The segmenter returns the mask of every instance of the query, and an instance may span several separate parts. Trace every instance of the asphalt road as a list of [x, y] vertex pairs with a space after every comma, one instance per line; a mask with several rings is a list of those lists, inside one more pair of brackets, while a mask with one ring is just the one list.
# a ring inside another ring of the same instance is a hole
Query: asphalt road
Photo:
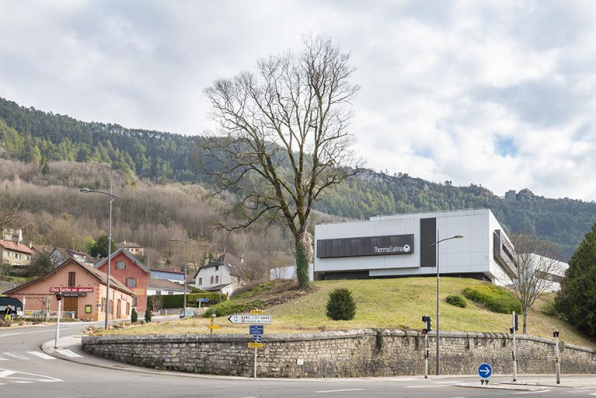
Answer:
[[[327, 379], [253, 379], [194, 375], [170, 372], [134, 371], [125, 370], [126, 366], [110, 362], [109, 368], [85, 365], [49, 356], [40, 350], [40, 345], [54, 337], [55, 328], [38, 327], [0, 329], [0, 398], [46, 398], [127, 397], [136, 398], [193, 397], [248, 398], [252, 397], [291, 398], [319, 397], [342, 398], [403, 397], [439, 397], [443, 398], [523, 396], [540, 397], [596, 397], [596, 378], [581, 379], [579, 383], [561, 387], [549, 386], [497, 385], [499, 381], [506, 381], [508, 376], [494, 377], [490, 388], [480, 388], [479, 378], [471, 376], [445, 377], [431, 376], [428, 380], [420, 376], [387, 378]], [[73, 335], [85, 329], [89, 324], [62, 324], [61, 336]], [[66, 359], [71, 355], [89, 355], [62, 349], [61, 355]]]

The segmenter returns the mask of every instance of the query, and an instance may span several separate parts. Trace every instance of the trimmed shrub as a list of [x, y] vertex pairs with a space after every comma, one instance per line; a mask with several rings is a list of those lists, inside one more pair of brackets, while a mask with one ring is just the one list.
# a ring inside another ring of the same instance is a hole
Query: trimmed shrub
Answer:
[[258, 300], [248, 302], [242, 303], [237, 303], [233, 301], [225, 301], [221, 303], [216, 305], [210, 306], [209, 310], [204, 312], [202, 316], [206, 318], [211, 317], [211, 310], [214, 310], [217, 317], [232, 315], [239, 313], [247, 313], [255, 309], [262, 309], [265, 307], [265, 303]]
[[329, 293], [329, 299], [327, 305], [327, 317], [333, 320], [352, 320], [356, 313], [356, 304], [349, 290], [344, 288], [339, 288]]
[[446, 297], [446, 302], [454, 306], [462, 308], [466, 308], [467, 306], [467, 302], [465, 298], [463, 296], [459, 295], [450, 295]]
[[490, 311], [498, 313], [508, 314], [514, 311], [521, 314], [522, 311], [520, 302], [507, 289], [488, 283], [486, 283], [481, 285], [468, 287], [463, 290], [463, 295], [467, 298], [485, 307]]
[[132, 323], [136, 323], [138, 320], [138, 314], [135, 308], [133, 306], [131, 313], [131, 321]]
[[147, 323], [151, 322], [152, 314], [151, 315], [151, 311], [148, 307], [145, 312], [145, 320]]

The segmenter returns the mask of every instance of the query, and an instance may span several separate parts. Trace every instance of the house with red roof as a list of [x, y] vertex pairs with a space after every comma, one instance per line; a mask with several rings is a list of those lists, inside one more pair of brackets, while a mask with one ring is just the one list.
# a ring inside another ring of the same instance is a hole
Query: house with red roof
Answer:
[[[43, 276], [4, 292], [8, 296], [19, 299], [23, 304], [23, 310], [26, 316], [43, 311], [50, 314], [55, 314], [58, 309], [57, 293], [62, 293], [62, 310], [73, 317], [81, 319], [86, 318], [98, 321], [105, 320], [107, 284], [107, 275], [98, 270], [80, 263], [73, 259], [68, 259], [50, 272]], [[114, 278], [110, 278], [110, 319], [126, 319], [130, 317], [134, 294], [131, 290]]]
[[15, 242], [4, 240], [0, 240], [0, 262], [3, 264], [9, 264], [14, 266], [25, 265], [29, 265], [33, 254], [33, 251], [26, 245], [19, 242]]
[[[112, 253], [110, 263], [110, 276], [118, 281], [133, 292], [135, 296], [133, 304], [138, 313], [144, 313], [147, 307], [147, 290], [151, 273], [151, 270], [126, 249], [122, 248]], [[108, 268], [108, 260], [107, 258], [94, 265], [94, 268], [106, 273]]]

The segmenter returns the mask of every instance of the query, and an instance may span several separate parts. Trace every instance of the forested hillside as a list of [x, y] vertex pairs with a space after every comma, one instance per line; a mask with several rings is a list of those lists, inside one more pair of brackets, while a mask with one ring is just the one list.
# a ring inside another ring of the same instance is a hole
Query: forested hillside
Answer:
[[[40, 175], [30, 179], [49, 186], [52, 174], [56, 184], [64, 184], [64, 178], [74, 187], [86, 184], [92, 188], [105, 185], [106, 174], [97, 175], [90, 180], [82, 181], [77, 171], [56, 179], [53, 168], [65, 161], [82, 163], [99, 162], [111, 163], [129, 183], [138, 184], [136, 178], [164, 185], [172, 183], [197, 183], [208, 184], [209, 180], [202, 174], [198, 166], [201, 160], [200, 137], [188, 137], [169, 133], [125, 128], [119, 125], [81, 122], [69, 117], [23, 107], [11, 101], [0, 99], [0, 157], [30, 164], [27, 172]], [[481, 208], [490, 208], [501, 223], [511, 231], [532, 233], [558, 244], [563, 253], [563, 259], [567, 260], [596, 220], [596, 204], [569, 199], [549, 199], [532, 194], [528, 189], [518, 192], [513, 201], [507, 201], [483, 187], [473, 184], [466, 187], [454, 187], [448, 180], [444, 184], [430, 182], [403, 174], [391, 175], [364, 170], [356, 176], [328, 193], [316, 207], [319, 211], [342, 217], [361, 219], [376, 215], [411, 212]], [[155, 222], [168, 224], [172, 222], [171, 210], [164, 206]], [[184, 224], [192, 218], [181, 216], [180, 222], [183, 229], [194, 230], [194, 226]], [[217, 215], [217, 208], [209, 207], [209, 211]], [[137, 198], [140, 202], [149, 200], [145, 196]]]

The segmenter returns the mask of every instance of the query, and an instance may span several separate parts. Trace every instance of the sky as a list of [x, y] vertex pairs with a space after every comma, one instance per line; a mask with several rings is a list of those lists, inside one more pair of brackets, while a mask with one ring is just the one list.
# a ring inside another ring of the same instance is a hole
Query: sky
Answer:
[[399, 173], [458, 186], [481, 185], [502, 196], [507, 191], [527, 188], [539, 196], [595, 201], [596, 193], [596, 0], [563, 0], [433, 0], [358, 1], [354, 0], [201, 1], [181, 0], [4, 0], [0, 1], [0, 96], [25, 106], [81, 119], [189, 135], [203, 134], [210, 124], [210, 108], [203, 91], [217, 79], [231, 77], [242, 71], [255, 70], [257, 61], [269, 55], [301, 50], [303, 34], [327, 36], [345, 52], [351, 53], [351, 65], [356, 68], [350, 81], [362, 87], [352, 107], [354, 114], [350, 129], [356, 140], [354, 149], [366, 162], [366, 167], [391, 174]]

